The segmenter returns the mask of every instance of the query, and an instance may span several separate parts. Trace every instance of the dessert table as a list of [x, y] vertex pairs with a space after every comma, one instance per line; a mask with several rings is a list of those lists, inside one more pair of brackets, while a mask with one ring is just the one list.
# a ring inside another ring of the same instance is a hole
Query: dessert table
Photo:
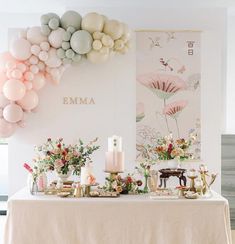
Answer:
[[31, 196], [26, 188], [18, 192], [9, 199], [8, 204], [8, 214], [5, 229], [4, 244], [50, 244], [54, 243], [59, 244], [134, 244], [232, 244], [231, 235], [228, 201], [213, 191], [213, 197], [206, 199], [201, 199], [191, 200], [187, 199], [163, 200], [153, 200], [147, 195], [123, 195], [118, 198], [60, 198], [56, 196], [42, 195]]

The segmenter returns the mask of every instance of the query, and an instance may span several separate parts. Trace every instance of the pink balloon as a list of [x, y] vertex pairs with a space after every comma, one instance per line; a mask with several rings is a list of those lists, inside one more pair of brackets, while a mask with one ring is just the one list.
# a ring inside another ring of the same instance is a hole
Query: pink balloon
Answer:
[[12, 71], [11, 70], [7, 70], [6, 75], [8, 79], [14, 78], [12, 76]]
[[14, 57], [19, 60], [27, 60], [31, 55], [31, 45], [29, 41], [23, 38], [17, 38], [19, 39], [15, 39], [10, 45], [10, 52], [12, 55]]
[[12, 69], [16, 68], [17, 62], [15, 61], [7, 61], [6, 65], [6, 69], [9, 70], [14, 70]]
[[51, 82], [53, 85], [58, 85], [60, 81], [61, 80], [54, 80], [52, 76], [48, 73], [46, 73], [45, 76], [47, 81]]
[[3, 110], [4, 109], [0, 108], [0, 118], [3, 118]]
[[3, 86], [8, 79], [7, 78], [5, 74], [6, 73], [0, 72], [0, 92], [2, 92], [2, 90]]
[[11, 123], [15, 123], [20, 121], [23, 117], [23, 112], [22, 108], [18, 105], [13, 103], [14, 104], [10, 104], [5, 107], [3, 111], [3, 116], [6, 121]]
[[33, 86], [32, 82], [27, 81], [25, 82], [24, 83], [24, 84], [27, 90], [31, 90], [33, 87]]
[[37, 57], [33, 55], [32, 55], [29, 60], [30, 64], [37, 64], [39, 62], [38, 57]]
[[62, 63], [61, 59], [57, 56], [57, 52], [56, 49], [52, 48], [50, 48], [50, 50], [48, 52], [48, 58], [45, 62], [45, 64], [51, 68], [55, 68], [59, 67]]
[[0, 138], [6, 138], [11, 136], [15, 131], [15, 124], [9, 123], [5, 120], [4, 119], [0, 119]]
[[19, 80], [13, 79], [9, 79], [11, 80], [7, 80], [3, 87], [3, 93], [6, 98], [12, 101], [16, 101], [22, 99], [24, 97], [26, 89], [25, 88], [24, 83]]
[[37, 54], [39, 54], [41, 50], [40, 46], [36, 45], [32, 45], [31, 48], [32, 55], [33, 54], [37, 56], [39, 55]]
[[27, 66], [23, 63], [18, 63], [17, 65], [17, 69], [21, 70], [22, 74], [23, 73], [27, 70]]
[[24, 120], [22, 120], [18, 122], [17, 125], [22, 128], [23, 128], [27, 125], [26, 124]]
[[42, 61], [46, 61], [48, 58], [48, 53], [45, 51], [41, 51], [39, 54], [39, 59]]
[[28, 91], [27, 91], [25, 95], [21, 100], [17, 102], [24, 110], [29, 111], [35, 108], [38, 104], [39, 100], [38, 96], [36, 92], [32, 90]]
[[31, 81], [34, 79], [34, 74], [32, 72], [28, 71], [29, 72], [25, 72], [24, 77], [26, 80]]
[[37, 73], [39, 74], [35, 75], [33, 82], [32, 80], [33, 88], [35, 90], [39, 90], [43, 88], [46, 82], [44, 75], [41, 73]]
[[3, 108], [9, 104], [11, 102], [2, 94], [4, 93], [0, 93], [0, 108]]
[[37, 65], [32, 65], [30, 66], [30, 70], [33, 74], [37, 74], [39, 71], [39, 69]]
[[45, 64], [43, 62], [39, 61], [38, 66], [38, 67], [40, 71], [44, 71], [45, 69]]
[[6, 63], [9, 61], [15, 61], [15, 60], [9, 52], [3, 52], [5, 53], [1, 53], [0, 56], [0, 71], [5, 71], [6, 69]]
[[18, 69], [14, 69], [11, 73], [11, 77], [15, 79], [19, 79], [18, 80], [22, 78], [22, 71]]

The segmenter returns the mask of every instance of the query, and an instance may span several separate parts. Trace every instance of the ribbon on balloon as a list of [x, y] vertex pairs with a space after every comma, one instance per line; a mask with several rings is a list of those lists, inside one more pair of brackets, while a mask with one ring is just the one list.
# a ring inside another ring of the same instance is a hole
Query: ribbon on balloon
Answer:
[[109, 20], [106, 16], [96, 13], [88, 13], [83, 17], [78, 13], [74, 11], [67, 11], [60, 17], [54, 13], [45, 14], [41, 16], [41, 26], [31, 27], [20, 31], [17, 38], [10, 42], [9, 52], [0, 53], [0, 138], [10, 137], [18, 127], [25, 127], [25, 113], [36, 111], [39, 103], [38, 91], [44, 87], [48, 81], [56, 85], [59, 84], [62, 75], [68, 65], [81, 62], [82, 58], [94, 63], [101, 63], [107, 61], [110, 57], [117, 53], [124, 54], [129, 50], [130, 42], [131, 32], [127, 25], [116, 20]]

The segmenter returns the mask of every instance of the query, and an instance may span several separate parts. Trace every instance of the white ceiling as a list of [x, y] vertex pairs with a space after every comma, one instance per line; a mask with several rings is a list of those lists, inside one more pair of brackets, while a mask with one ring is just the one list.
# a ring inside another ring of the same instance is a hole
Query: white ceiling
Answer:
[[235, 0], [0, 0], [0, 12], [21, 13], [40, 13], [50, 11], [57, 12], [59, 13], [64, 11], [69, 8], [87, 7], [149, 7], [156, 7], [156, 12], [158, 8], [170, 7], [175, 8], [204, 8], [219, 7], [224, 8], [235, 9]]

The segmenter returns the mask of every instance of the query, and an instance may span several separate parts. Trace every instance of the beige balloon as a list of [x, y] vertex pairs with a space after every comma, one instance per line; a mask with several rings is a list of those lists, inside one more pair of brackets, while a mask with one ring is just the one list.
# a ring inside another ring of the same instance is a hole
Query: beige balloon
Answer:
[[115, 20], [109, 20], [105, 22], [104, 29], [104, 33], [107, 33], [105, 34], [110, 35], [113, 40], [117, 40], [117, 39], [121, 38], [121, 37], [123, 34], [123, 26], [119, 21]]
[[96, 64], [98, 63], [102, 63], [106, 61], [109, 57], [109, 54], [105, 54], [98, 51], [93, 50], [91, 51], [87, 54], [87, 59], [91, 62]]
[[102, 38], [105, 34], [101, 32], [95, 31], [93, 34], [93, 38], [96, 40], [101, 40]]
[[100, 50], [102, 47], [103, 46], [101, 41], [99, 40], [94, 40], [92, 46], [94, 50]]
[[82, 25], [82, 29], [87, 31], [91, 33], [93, 33], [97, 31], [101, 32], [103, 29], [104, 23], [104, 19], [100, 14], [96, 13], [88, 13], [83, 17], [81, 27]]
[[103, 44], [104, 45], [111, 48], [112, 46], [113, 48], [114, 43], [113, 39], [108, 35], [104, 35], [101, 40]]
[[122, 39], [118, 39], [120, 40], [116, 40], [114, 44], [114, 49], [117, 51], [119, 51], [123, 49], [125, 45]]
[[131, 31], [127, 24], [123, 23], [122, 22], [123, 30], [123, 34], [122, 39], [125, 40], [123, 39], [130, 40], [131, 36]]
[[104, 47], [104, 46], [100, 49], [100, 53], [105, 54], [109, 54], [109, 48], [108, 47]]

